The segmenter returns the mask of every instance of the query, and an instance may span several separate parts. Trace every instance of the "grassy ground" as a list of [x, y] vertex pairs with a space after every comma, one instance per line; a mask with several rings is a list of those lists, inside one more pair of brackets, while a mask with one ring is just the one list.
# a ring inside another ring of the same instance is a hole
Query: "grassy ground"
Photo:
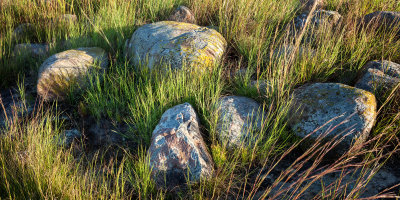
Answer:
[[[271, 190], [285, 191], [276, 184], [266, 187], [261, 184], [279, 161], [283, 160], [303, 142], [292, 135], [286, 126], [286, 121], [291, 92], [295, 87], [311, 82], [340, 82], [352, 85], [361, 67], [370, 60], [385, 59], [400, 63], [400, 40], [395, 40], [394, 33], [379, 30], [367, 31], [358, 26], [360, 17], [373, 11], [382, 10], [400, 11], [400, 3], [396, 0], [327, 0], [327, 9], [339, 11], [343, 16], [343, 22], [334, 29], [327, 28], [317, 29], [310, 28], [317, 36], [315, 42], [302, 44], [300, 38], [291, 36], [288, 27], [295, 16], [299, 14], [299, 2], [295, 0], [234, 0], [59, 0], [52, 4], [46, 4], [39, 0], [20, 0], [0, 2], [0, 88], [6, 88], [17, 85], [17, 78], [34, 84], [38, 68], [45, 58], [12, 57], [13, 48], [17, 43], [12, 37], [12, 32], [19, 24], [28, 22], [37, 26], [37, 30], [22, 42], [46, 42], [50, 44], [52, 53], [84, 46], [99, 46], [109, 52], [111, 63], [106, 75], [93, 76], [90, 86], [80, 94], [72, 94], [64, 104], [43, 104], [30, 116], [10, 123], [0, 140], [0, 197], [7, 199], [227, 199], [251, 199], [257, 195], [266, 197]], [[123, 55], [124, 42], [130, 38], [135, 29], [146, 23], [164, 20], [177, 5], [185, 5], [192, 9], [200, 25], [216, 25], [229, 43], [228, 51], [223, 62], [212, 71], [204, 74], [166, 73], [150, 72], [129, 66]], [[204, 136], [216, 166], [216, 176], [209, 180], [190, 185], [185, 189], [174, 194], [156, 188], [151, 178], [147, 152], [152, 132], [163, 112], [173, 106], [184, 102], [191, 102], [200, 117]], [[219, 97], [229, 94], [248, 96], [262, 103], [267, 113], [264, 117], [260, 139], [254, 145], [228, 152], [216, 138], [215, 104]], [[396, 102], [397, 96], [395, 92], [379, 99], [380, 113], [372, 135], [361, 149], [353, 149], [343, 156], [321, 174], [353, 166], [379, 168], [396, 149], [400, 107]], [[67, 149], [57, 145], [54, 140], [62, 131], [89, 118], [95, 121], [107, 120], [117, 124], [128, 124], [128, 130], [123, 134], [132, 145], [95, 148], [87, 147], [85, 139]], [[300, 152], [301, 158], [276, 181], [285, 181], [307, 161], [312, 163], [310, 170], [316, 169], [318, 164], [322, 162], [328, 147], [335, 145], [333, 141], [322, 146], [318, 141]], [[314, 57], [301, 56], [295, 51], [277, 59], [270, 59], [274, 49], [290, 43], [297, 44], [304, 48], [313, 48], [317, 52]], [[63, 13], [72, 13], [78, 16], [78, 23], [59, 26], [50, 22]], [[357, 198], [362, 188], [361, 184], [348, 193], [326, 195], [326, 199]], [[249, 79], [268, 80], [272, 88], [263, 92], [249, 84]], [[61, 117], [65, 112], [74, 117], [73, 122], [65, 122]], [[247, 69], [245, 75], [230, 75], [241, 69]], [[299, 180], [297, 191], [302, 192], [304, 180]], [[359, 177], [360, 182], [370, 180], [366, 174]], [[297, 193], [290, 190], [288, 198], [294, 199]], [[21, 92], [32, 89], [29, 85], [20, 87]], [[335, 186], [327, 187], [326, 191], [334, 190]], [[311, 180], [320, 181], [318, 175]]]

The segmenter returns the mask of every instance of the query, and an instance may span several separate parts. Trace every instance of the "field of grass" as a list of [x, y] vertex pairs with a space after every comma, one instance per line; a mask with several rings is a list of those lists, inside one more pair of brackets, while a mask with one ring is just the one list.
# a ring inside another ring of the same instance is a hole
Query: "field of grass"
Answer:
[[[288, 112], [293, 88], [312, 82], [337, 82], [353, 85], [360, 70], [368, 61], [382, 59], [400, 63], [400, 40], [396, 39], [395, 33], [379, 30], [364, 30], [359, 21], [365, 15], [375, 11], [400, 11], [400, 2], [396, 0], [327, 0], [325, 9], [338, 11], [344, 18], [336, 28], [311, 29], [316, 35], [315, 42], [301, 43], [310, 31], [299, 37], [290, 36], [290, 27], [293, 20], [301, 12], [299, 0], [55, 0], [51, 4], [44, 0], [21, 0], [15, 1], [1, 0], [0, 7], [0, 89], [17, 88], [24, 103], [35, 102], [36, 97], [35, 88], [38, 69], [46, 58], [16, 57], [12, 56], [16, 42], [12, 37], [13, 30], [22, 23], [30, 23], [39, 28], [29, 37], [17, 43], [49, 43], [51, 54], [74, 48], [96, 46], [108, 51], [111, 63], [106, 73], [92, 76], [89, 87], [80, 93], [71, 93], [65, 102], [39, 103], [31, 115], [8, 121], [8, 125], [0, 130], [0, 199], [234, 199], [283, 198], [270, 194], [286, 193], [286, 199], [295, 199], [309, 187], [306, 181], [321, 182], [320, 176], [345, 169], [369, 169], [373, 171], [399, 158], [397, 151], [400, 116], [397, 89], [383, 97], [378, 97], [378, 119], [367, 142], [337, 158], [322, 171], [317, 170], [329, 149], [338, 144], [333, 141], [323, 143], [319, 140], [305, 148], [303, 144], [307, 142], [295, 137], [287, 126]], [[209, 72], [188, 75], [185, 71], [169, 72], [150, 71], [129, 65], [123, 54], [125, 42], [137, 28], [144, 24], [165, 20], [178, 5], [185, 5], [193, 11], [200, 26], [216, 26], [228, 42], [228, 48], [222, 63]], [[203, 136], [214, 161], [216, 175], [211, 179], [188, 185], [179, 191], [171, 192], [158, 188], [152, 179], [148, 153], [152, 132], [165, 111], [171, 107], [188, 101], [199, 114]], [[259, 138], [253, 146], [227, 150], [216, 138], [216, 103], [221, 96], [230, 94], [250, 97], [262, 104], [266, 112]], [[90, 145], [90, 138], [84, 138], [68, 148], [58, 145], [54, 139], [66, 129], [77, 128], [84, 133], [88, 123], [104, 121], [126, 127], [122, 134], [126, 142], [122, 145], [105, 144], [98, 146]], [[335, 185], [326, 186], [324, 199], [357, 199], [371, 174], [362, 172], [358, 177], [356, 186], [346, 193], [335, 193]], [[315, 56], [302, 56], [296, 51], [275, 59], [271, 58], [275, 49], [287, 44], [294, 44], [296, 48], [314, 48]], [[273, 184], [266, 186], [262, 184], [278, 165], [289, 157], [298, 156]], [[79, 17], [76, 23], [56, 25], [51, 21], [63, 14], [74, 14]], [[289, 189], [281, 187], [278, 183], [286, 181], [298, 171], [304, 171], [304, 179], [299, 180]], [[267, 80], [271, 86], [266, 92], [250, 85], [250, 80]], [[398, 195], [398, 190], [390, 195]], [[66, 114], [71, 120], [65, 120]]]

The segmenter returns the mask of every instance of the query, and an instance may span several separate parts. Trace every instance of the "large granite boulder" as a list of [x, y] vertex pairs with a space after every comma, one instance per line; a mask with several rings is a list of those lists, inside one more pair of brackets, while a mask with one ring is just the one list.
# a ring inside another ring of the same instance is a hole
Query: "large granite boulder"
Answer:
[[[325, 139], [329, 139], [339, 135], [339, 137], [348, 134], [339, 146], [341, 151], [340, 153], [349, 148], [354, 141], [363, 142], [368, 136], [370, 131], [374, 124], [377, 115], [376, 111], [377, 107], [375, 96], [370, 92], [338, 83], [314, 83], [314, 84], [303, 86], [294, 91], [291, 119], [289, 124], [293, 132], [300, 137], [305, 137], [310, 133], [317, 131], [309, 137], [313, 140], [329, 131]], [[337, 126], [333, 130], [329, 130]]]
[[96, 47], [90, 47], [86, 48], [79, 48], [58, 53], [48, 58], [40, 67], [37, 86], [37, 93], [45, 100], [54, 100], [56, 99], [63, 100], [68, 91], [70, 90], [72, 85], [78, 87], [84, 87], [87, 76], [95, 70], [104, 70], [108, 64], [108, 59], [107, 54], [103, 49]]
[[149, 149], [150, 159], [150, 164], [152, 168], [152, 174], [158, 187], [170, 189], [185, 184], [187, 180], [194, 182], [211, 177], [213, 174], [213, 162], [211, 157], [204, 142], [199, 129], [200, 123], [195, 111], [189, 103], [184, 103], [169, 109], [163, 114], [159, 123], [153, 131], [151, 145]]
[[381, 11], [377, 11], [366, 15], [363, 19], [363, 23], [368, 26], [374, 27], [376, 26], [384, 29], [388, 31], [393, 31], [397, 32], [397, 36], [400, 36], [400, 30], [399, 26], [400, 22], [400, 12]]
[[[317, 10], [313, 12], [311, 19], [310, 25], [317, 29], [322, 26], [331, 26], [331, 27], [338, 24], [342, 18], [342, 17], [337, 11]], [[306, 24], [306, 20], [309, 14], [310, 13], [304, 13], [295, 18], [294, 22], [295, 24], [296, 30], [302, 30]]]
[[196, 20], [194, 16], [194, 15], [190, 9], [185, 6], [179, 6], [178, 8], [174, 10], [172, 14], [170, 15], [168, 19], [169, 21], [173, 21], [189, 23], [196, 24]]
[[219, 140], [225, 145], [230, 148], [238, 147], [242, 145], [247, 146], [253, 142], [257, 137], [256, 133], [261, 130], [262, 126], [263, 114], [263, 108], [259, 103], [252, 99], [246, 97], [236, 96], [227, 96], [220, 99], [217, 109], [218, 113], [217, 132]]
[[227, 45], [226, 41], [221, 34], [214, 30], [188, 23], [168, 21], [163, 21], [144, 25], [135, 31], [127, 46], [125, 55], [137, 66], [140, 65], [146, 65], [151, 69], [158, 65], [167, 64], [171, 65], [171, 69], [180, 69], [185, 64], [192, 68], [204, 68], [209, 67], [220, 61]]
[[[281, 182], [270, 191], [269, 198], [276, 197], [273, 199], [292, 199], [294, 195], [299, 195], [299, 199], [346, 199], [345, 197], [361, 183], [363, 187], [359, 191], [359, 198], [376, 199], [371, 197], [377, 195], [381, 192], [394, 186], [393, 190], [398, 190], [400, 181], [400, 177], [397, 176], [389, 169], [372, 170], [367, 168], [363, 169], [347, 169], [340, 171], [326, 174], [319, 178], [315, 182], [311, 183], [311, 180], [306, 180], [301, 184], [299, 188], [293, 187], [298, 185], [296, 181], [303, 178], [304, 174], [300, 173], [294, 177], [291, 181]], [[261, 199], [261, 193], [253, 199]], [[359, 179], [363, 176], [363, 182]], [[279, 195], [277, 194], [283, 191], [286, 191]], [[368, 180], [367, 177], [371, 177]]]
[[364, 66], [363, 75], [356, 83], [355, 87], [369, 91], [377, 95], [381, 95], [388, 91], [392, 90], [400, 81], [400, 64], [395, 63], [388, 61], [384, 60], [382, 61], [370, 61]]

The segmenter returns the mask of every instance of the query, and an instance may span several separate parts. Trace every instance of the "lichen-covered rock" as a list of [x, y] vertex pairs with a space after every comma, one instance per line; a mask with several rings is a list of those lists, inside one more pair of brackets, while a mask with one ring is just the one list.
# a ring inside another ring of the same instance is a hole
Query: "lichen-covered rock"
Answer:
[[[273, 188], [269, 195], [271, 199], [273, 197], [279, 192], [284, 190], [289, 192], [285, 194], [278, 195], [277, 199], [290, 199], [292, 193], [299, 195], [299, 199], [332, 199], [330, 195], [337, 195], [341, 197], [334, 199], [346, 199], [344, 197], [358, 185], [359, 178], [363, 177], [364, 184], [362, 189], [358, 191], [361, 198], [365, 198], [372, 197], [387, 189], [400, 183], [400, 178], [387, 169], [381, 169], [377, 171], [369, 169], [347, 169], [342, 171], [326, 174], [316, 181], [312, 183], [308, 180], [301, 184], [300, 188], [296, 191], [293, 190], [293, 185], [301, 176], [293, 178], [293, 181], [284, 182], [278, 183], [277, 187]], [[399, 185], [393, 189], [399, 189]], [[305, 191], [300, 194], [303, 188]], [[369, 180], [366, 179], [370, 176]]]
[[[331, 26], [331, 27], [338, 24], [342, 18], [342, 17], [339, 13], [335, 11], [317, 10], [315, 10], [311, 19], [310, 25], [317, 29], [323, 25], [327, 26]], [[295, 26], [298, 31], [303, 29], [306, 23], [306, 20], [309, 14], [310, 13], [303, 13], [294, 19]]]
[[63, 100], [67, 92], [71, 89], [71, 85], [83, 87], [88, 74], [94, 70], [103, 69], [108, 65], [108, 58], [106, 53], [103, 49], [96, 47], [89, 47], [87, 48], [80, 48], [72, 50], [68, 50], [54, 55], [48, 58], [41, 66], [39, 70], [39, 76], [37, 86], [37, 93], [45, 100], [54, 100], [56, 99]]
[[378, 27], [386, 29], [388, 31], [392, 30], [397, 32], [397, 35], [400, 36], [399, 23], [400, 25], [400, 12], [381, 11], [377, 11], [367, 15], [363, 17], [363, 22], [365, 25], [374, 27], [375, 22]]
[[49, 51], [49, 45], [47, 44], [31, 44], [26, 43], [22, 44], [17, 44], [14, 48], [14, 55], [17, 56], [30, 56], [36, 58], [38, 58], [43, 57], [47, 55]]
[[236, 96], [227, 96], [220, 99], [217, 109], [218, 113], [217, 132], [219, 140], [225, 145], [229, 148], [237, 147], [242, 145], [246, 146], [257, 138], [256, 132], [261, 130], [262, 126], [263, 113], [263, 109], [261, 105], [252, 99], [246, 97]]
[[300, 0], [300, 3], [302, 8], [301, 10], [305, 12], [310, 12], [314, 5], [315, 3], [316, 5], [316, 9], [320, 9], [325, 5], [325, 1], [323, 0]]
[[[326, 138], [327, 139], [334, 137], [338, 135], [342, 136], [345, 134], [352, 132], [345, 137], [341, 145], [343, 150], [349, 147], [353, 141], [362, 142], [366, 139], [375, 121], [377, 113], [376, 114], [377, 105], [375, 96], [370, 92], [338, 83], [317, 83], [309, 85], [303, 86], [295, 90], [293, 100], [291, 119], [289, 123], [294, 133], [300, 137], [304, 137], [316, 130], [321, 128], [309, 137], [314, 139], [321, 135], [326, 133], [328, 129], [338, 125], [334, 130], [330, 131]], [[330, 120], [333, 120], [323, 127], [322, 126]], [[341, 122], [345, 123], [339, 125]]]
[[172, 189], [183, 184], [188, 180], [194, 182], [208, 178], [213, 175], [213, 162], [201, 135], [199, 128], [200, 124], [199, 120], [192, 106], [188, 103], [184, 103], [169, 109], [163, 114], [159, 123], [153, 131], [151, 145], [149, 149], [150, 159], [150, 164], [153, 170], [152, 174], [158, 186], [164, 188]]
[[385, 61], [372, 61], [368, 62], [364, 68], [364, 74], [356, 83], [355, 87], [369, 91], [375, 94], [382, 94], [393, 89], [400, 81], [400, 64], [399, 64], [384, 60]]
[[205, 27], [202, 27], [192, 24], [180, 22], [166, 21], [162, 21], [156, 23], [148, 24], [141, 27], [135, 31], [128, 45], [126, 54], [131, 61], [136, 65], [146, 65], [151, 69], [158, 65], [167, 64], [171, 65], [171, 69], [181, 69], [184, 64], [192, 68], [203, 68], [212, 66], [215, 63], [219, 62], [225, 50], [227, 44], [223, 36], [216, 31]]
[[36, 30], [36, 28], [33, 24], [27, 23], [23, 23], [25, 24], [21, 24], [16, 28], [15, 28], [12, 35], [15, 40], [19, 40], [30, 39], [32, 38]]
[[196, 24], [196, 20], [194, 16], [194, 15], [190, 9], [185, 6], [179, 6], [178, 8], [174, 10], [170, 17], [167, 19], [170, 21], [184, 22], [189, 23]]

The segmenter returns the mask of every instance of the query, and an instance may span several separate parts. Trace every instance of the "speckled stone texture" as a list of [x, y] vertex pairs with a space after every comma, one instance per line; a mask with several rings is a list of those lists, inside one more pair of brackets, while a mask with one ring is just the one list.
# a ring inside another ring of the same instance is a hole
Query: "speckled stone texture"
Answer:
[[196, 24], [196, 20], [194, 16], [194, 15], [190, 9], [185, 6], [179, 6], [178, 8], [174, 10], [170, 17], [167, 19], [170, 21], [184, 22], [189, 23]]
[[106, 53], [103, 49], [96, 47], [90, 47], [86, 48], [80, 48], [72, 50], [68, 50], [54, 55], [49, 58], [40, 66], [37, 87], [37, 93], [45, 100], [63, 100], [67, 92], [69, 91], [71, 84], [75, 84], [80, 87], [84, 87], [84, 83], [88, 74], [94, 70], [104, 70], [108, 64], [108, 58]]
[[363, 21], [364, 25], [371, 26], [370, 28], [374, 29], [374, 24], [376, 23], [378, 27], [386, 29], [388, 31], [393, 31], [397, 32], [397, 36], [399, 36], [400, 38], [400, 30], [399, 26], [400, 22], [400, 12], [381, 11], [377, 11], [364, 16]]
[[364, 67], [364, 72], [362, 77], [356, 83], [355, 87], [369, 91], [377, 95], [381, 95], [397, 86], [398, 83], [400, 83], [400, 64], [399, 64], [384, 60], [385, 61], [371, 61], [367, 63]]
[[[339, 23], [342, 18], [342, 17], [338, 12], [334, 11], [320, 10], [315, 10], [311, 19], [310, 25], [316, 27], [314, 28], [318, 28], [323, 25], [329, 26], [333, 26]], [[295, 18], [295, 26], [298, 31], [304, 28], [309, 13], [304, 13]]]
[[237, 147], [243, 145], [247, 146], [249, 144], [257, 138], [257, 135], [254, 135], [262, 128], [263, 111], [262, 107], [259, 103], [252, 99], [246, 97], [236, 96], [227, 96], [220, 99], [217, 110], [218, 110], [217, 134], [220, 141], [229, 148]]
[[315, 139], [337, 125], [340, 125], [328, 133], [326, 140], [338, 135], [343, 136], [351, 132], [352, 133], [345, 137], [340, 146], [345, 148], [340, 149], [344, 151], [349, 148], [353, 141], [362, 142], [366, 139], [375, 122], [377, 105], [375, 96], [370, 92], [338, 83], [314, 83], [314, 84], [302, 86], [294, 91], [292, 110], [290, 115], [292, 118], [289, 123], [292, 130], [298, 137], [304, 137], [315, 130], [322, 126], [330, 120], [336, 118], [310, 136], [311, 139]]
[[199, 128], [200, 123], [194, 108], [188, 103], [184, 103], [168, 109], [162, 116], [160, 121], [153, 132], [152, 137], [151, 145], [149, 149], [150, 159], [150, 164], [153, 170], [152, 173], [158, 187], [166, 188], [170, 190], [177, 186], [185, 184], [187, 180], [194, 182], [211, 177], [213, 174], [213, 162], [201, 135]]
[[142, 65], [148, 66], [151, 69], [159, 65], [165, 64], [170, 65], [172, 69], [181, 69], [185, 63], [190, 68], [202, 68], [210, 67], [214, 64], [220, 61], [226, 49], [227, 43], [223, 36], [215, 30], [187, 23], [168, 21], [163, 21], [145, 25], [135, 31], [127, 46], [125, 54], [132, 63], [137, 66]]

